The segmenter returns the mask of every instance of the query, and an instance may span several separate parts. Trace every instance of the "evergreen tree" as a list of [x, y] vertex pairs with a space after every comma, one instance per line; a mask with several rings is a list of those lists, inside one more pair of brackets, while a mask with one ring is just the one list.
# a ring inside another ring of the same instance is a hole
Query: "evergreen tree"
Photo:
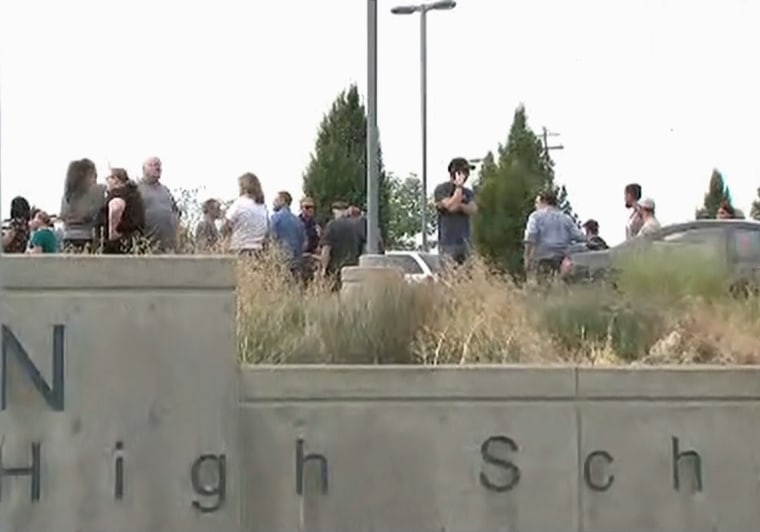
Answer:
[[[365, 108], [361, 101], [357, 86], [352, 84], [349, 89], [340, 93], [321, 122], [314, 151], [303, 177], [303, 189], [305, 194], [313, 198], [316, 204], [316, 214], [319, 219], [329, 218], [331, 214], [331, 204], [335, 201], [345, 201], [351, 204], [366, 208], [366, 179], [367, 159], [366, 155], [367, 121]], [[385, 240], [387, 229], [389, 193], [380, 151], [378, 158], [380, 168], [379, 179], [379, 217], [381, 234]]]
[[534, 208], [535, 196], [541, 191], [554, 186], [553, 162], [544, 152], [541, 141], [528, 126], [525, 108], [521, 105], [516, 109], [506, 145], [499, 145], [497, 159], [492, 152], [487, 155], [482, 164], [477, 198], [478, 212], [474, 221], [474, 242], [479, 253], [492, 265], [519, 277], [523, 272], [522, 258], [524, 229], [527, 218]]
[[758, 198], [753, 202], [750, 213], [750, 218], [760, 221], [760, 187], [757, 191]]
[[579, 217], [574, 211], [572, 206], [568, 198], [567, 190], [565, 185], [556, 188], [557, 197], [558, 201], [558, 207], [569, 216], [573, 219], [576, 224], [580, 227], [581, 223]]
[[724, 181], [722, 174], [716, 169], [714, 169], [710, 178], [708, 192], [705, 194], [703, 207], [696, 211], [696, 219], [712, 219], [716, 218], [718, 209], [721, 203], [725, 201], [732, 205], [730, 192]]

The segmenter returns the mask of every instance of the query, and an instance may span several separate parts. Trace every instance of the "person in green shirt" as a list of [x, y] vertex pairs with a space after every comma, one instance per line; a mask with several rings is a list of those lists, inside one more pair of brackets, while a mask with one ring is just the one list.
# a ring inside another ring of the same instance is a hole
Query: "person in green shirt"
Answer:
[[43, 211], [38, 211], [30, 221], [29, 224], [30, 228], [33, 232], [30, 240], [28, 252], [33, 254], [42, 253], [56, 253], [58, 250], [58, 241], [53, 229], [53, 224], [48, 214]]

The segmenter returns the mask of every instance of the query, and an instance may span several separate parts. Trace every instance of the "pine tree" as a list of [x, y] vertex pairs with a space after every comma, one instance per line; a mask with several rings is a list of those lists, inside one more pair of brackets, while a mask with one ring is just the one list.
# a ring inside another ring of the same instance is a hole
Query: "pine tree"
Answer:
[[523, 272], [522, 260], [524, 227], [528, 216], [533, 209], [536, 195], [541, 191], [554, 186], [553, 160], [545, 154], [540, 140], [528, 126], [525, 108], [521, 105], [516, 109], [506, 145], [499, 145], [497, 160], [492, 152], [488, 154], [482, 164], [477, 197], [478, 211], [474, 221], [474, 242], [480, 254], [492, 265], [519, 277]]
[[[366, 176], [367, 160], [366, 155], [367, 121], [365, 108], [361, 101], [357, 86], [352, 84], [349, 89], [340, 93], [321, 122], [314, 151], [303, 177], [303, 189], [305, 194], [313, 198], [316, 204], [316, 214], [320, 220], [331, 216], [331, 204], [335, 201], [343, 201], [366, 208]], [[380, 151], [378, 158], [380, 168], [379, 179], [379, 217], [381, 234], [385, 240], [387, 232], [389, 194]]]
[[716, 169], [714, 169], [710, 178], [708, 192], [705, 194], [703, 207], [696, 211], [696, 219], [712, 219], [716, 218], [717, 212], [721, 203], [725, 201], [732, 205], [730, 192], [721, 173]]
[[758, 198], [753, 202], [750, 213], [750, 218], [760, 221], [760, 188], [758, 188], [757, 193]]
[[578, 216], [574, 211], [572, 206], [568, 198], [568, 193], [565, 185], [556, 188], [559, 209], [560, 209], [573, 219], [577, 226], [582, 225]]

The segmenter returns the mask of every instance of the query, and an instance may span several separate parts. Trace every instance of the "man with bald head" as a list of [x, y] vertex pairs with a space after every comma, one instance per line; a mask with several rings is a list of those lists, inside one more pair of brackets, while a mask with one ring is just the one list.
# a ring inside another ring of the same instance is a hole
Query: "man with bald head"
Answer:
[[146, 234], [152, 241], [153, 248], [160, 252], [172, 252], [176, 249], [180, 212], [175, 200], [169, 189], [160, 182], [162, 171], [161, 160], [157, 157], [150, 157], [143, 163], [143, 177], [138, 185], [145, 209], [145, 226]]

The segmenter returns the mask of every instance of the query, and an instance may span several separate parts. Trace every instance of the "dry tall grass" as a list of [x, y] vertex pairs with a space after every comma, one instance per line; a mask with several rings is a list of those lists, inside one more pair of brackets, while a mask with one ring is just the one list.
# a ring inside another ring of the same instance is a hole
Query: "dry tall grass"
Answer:
[[256, 263], [241, 261], [238, 266], [238, 321], [241, 360], [251, 363], [408, 363], [433, 364], [498, 363], [542, 363], [618, 364], [639, 363], [754, 363], [760, 359], [760, 302], [757, 298], [741, 299], [729, 297], [724, 273], [711, 266], [682, 269], [683, 263], [670, 259], [661, 263], [633, 264], [621, 275], [617, 289], [601, 286], [554, 286], [549, 289], [517, 288], [476, 261], [468, 271], [449, 274], [442, 283], [415, 285], [386, 281], [361, 294], [348, 297], [329, 293], [319, 282], [305, 290], [293, 284], [275, 256]]

